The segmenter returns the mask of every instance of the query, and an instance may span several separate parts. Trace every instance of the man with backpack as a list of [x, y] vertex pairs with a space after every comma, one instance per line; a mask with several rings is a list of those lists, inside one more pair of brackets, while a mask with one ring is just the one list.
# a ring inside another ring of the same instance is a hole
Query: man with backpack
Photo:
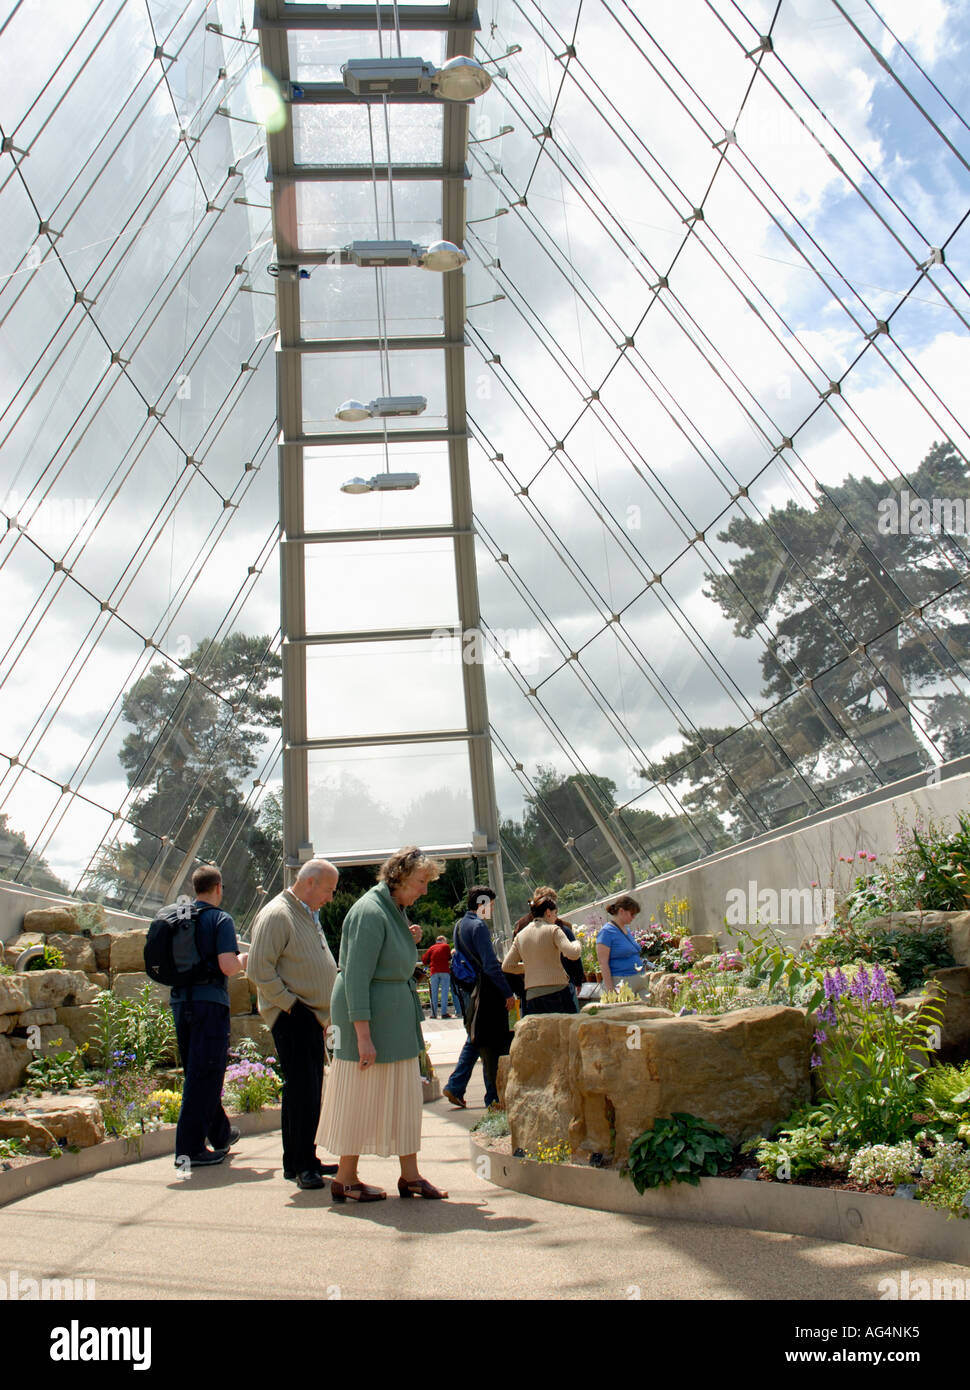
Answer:
[[194, 922], [195, 953], [202, 963], [192, 973], [203, 978], [171, 987], [171, 1002], [184, 1077], [181, 1108], [176, 1131], [176, 1165], [184, 1169], [222, 1163], [240, 1133], [231, 1126], [220, 1102], [230, 1042], [230, 1011], [227, 978], [246, 969], [247, 955], [240, 955], [232, 916], [219, 909], [224, 894], [221, 872], [214, 864], [198, 867], [191, 876], [195, 902], [181, 904]]
[[469, 891], [467, 911], [454, 929], [451, 975], [468, 1034], [457, 1064], [443, 1090], [443, 1095], [455, 1107], [466, 1109], [464, 1094], [476, 1061], [481, 1056], [484, 1074], [486, 1107], [498, 1104], [496, 1080], [499, 1057], [508, 1052], [512, 1040], [506, 1013], [515, 1006], [516, 997], [504, 975], [495, 953], [487, 924], [496, 895], [490, 887], [474, 887]]

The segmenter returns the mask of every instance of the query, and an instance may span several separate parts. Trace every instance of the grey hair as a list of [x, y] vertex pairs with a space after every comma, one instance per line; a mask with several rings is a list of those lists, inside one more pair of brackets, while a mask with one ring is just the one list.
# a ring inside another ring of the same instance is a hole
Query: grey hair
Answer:
[[331, 862], [321, 858], [314, 858], [302, 865], [295, 879], [295, 884], [303, 884], [317, 879], [326, 872], [331, 872], [339, 876], [339, 872]]

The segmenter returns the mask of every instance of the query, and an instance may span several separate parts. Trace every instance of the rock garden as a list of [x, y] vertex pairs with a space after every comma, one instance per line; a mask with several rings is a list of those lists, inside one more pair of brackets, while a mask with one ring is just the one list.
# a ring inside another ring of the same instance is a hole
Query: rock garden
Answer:
[[[850, 882], [830, 922], [797, 946], [769, 923], [721, 931], [728, 941], [688, 935], [684, 903], [639, 934], [650, 989], [637, 1000], [623, 986], [576, 1014], [523, 1018], [500, 1072], [501, 1113], [488, 1116], [478, 1130], [478, 1150], [532, 1164], [598, 1169], [643, 1194], [720, 1176], [778, 1186], [823, 1188], [904, 1199], [952, 1218], [970, 1218], [970, 880], [970, 821], [962, 817], [955, 833], [933, 826], [901, 831], [896, 855], [884, 866], [866, 850], [852, 858]], [[595, 924], [583, 932], [585, 953], [595, 935]], [[563, 1175], [562, 1192], [580, 1190]], [[540, 1195], [556, 1195], [548, 1178]]]
[[[25, 915], [22, 934], [5, 946], [0, 967], [0, 1166], [7, 1169], [119, 1139], [138, 1150], [145, 1134], [175, 1124], [180, 1104], [181, 1081], [168, 989], [150, 981], [144, 972], [144, 928], [114, 934], [104, 930], [104, 912], [95, 904], [32, 910]], [[232, 1050], [223, 1101], [230, 1114], [250, 1113], [277, 1104], [281, 1083], [274, 1064], [271, 1034], [255, 1012], [255, 992], [244, 974], [229, 979]]]

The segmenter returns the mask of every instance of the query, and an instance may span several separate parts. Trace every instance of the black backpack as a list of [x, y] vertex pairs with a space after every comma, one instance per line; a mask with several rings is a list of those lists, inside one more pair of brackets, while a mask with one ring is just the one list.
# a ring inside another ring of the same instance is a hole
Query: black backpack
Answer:
[[145, 942], [145, 971], [151, 980], [167, 986], [180, 987], [217, 981], [221, 976], [217, 963], [204, 956], [199, 943], [199, 924], [204, 908], [184, 898], [161, 909], [150, 925]]

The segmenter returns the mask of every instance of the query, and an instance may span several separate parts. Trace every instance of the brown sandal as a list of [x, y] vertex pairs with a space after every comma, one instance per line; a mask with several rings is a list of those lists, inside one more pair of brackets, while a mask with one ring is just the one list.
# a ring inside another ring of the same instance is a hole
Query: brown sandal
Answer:
[[332, 1201], [343, 1202], [349, 1198], [359, 1202], [369, 1202], [382, 1200], [386, 1199], [386, 1193], [381, 1189], [360, 1182], [346, 1186], [332, 1179], [330, 1188]]
[[447, 1191], [439, 1190], [423, 1178], [409, 1181], [402, 1177], [398, 1181], [398, 1190], [400, 1198], [407, 1198], [418, 1196], [427, 1199], [441, 1199], [449, 1197]]

